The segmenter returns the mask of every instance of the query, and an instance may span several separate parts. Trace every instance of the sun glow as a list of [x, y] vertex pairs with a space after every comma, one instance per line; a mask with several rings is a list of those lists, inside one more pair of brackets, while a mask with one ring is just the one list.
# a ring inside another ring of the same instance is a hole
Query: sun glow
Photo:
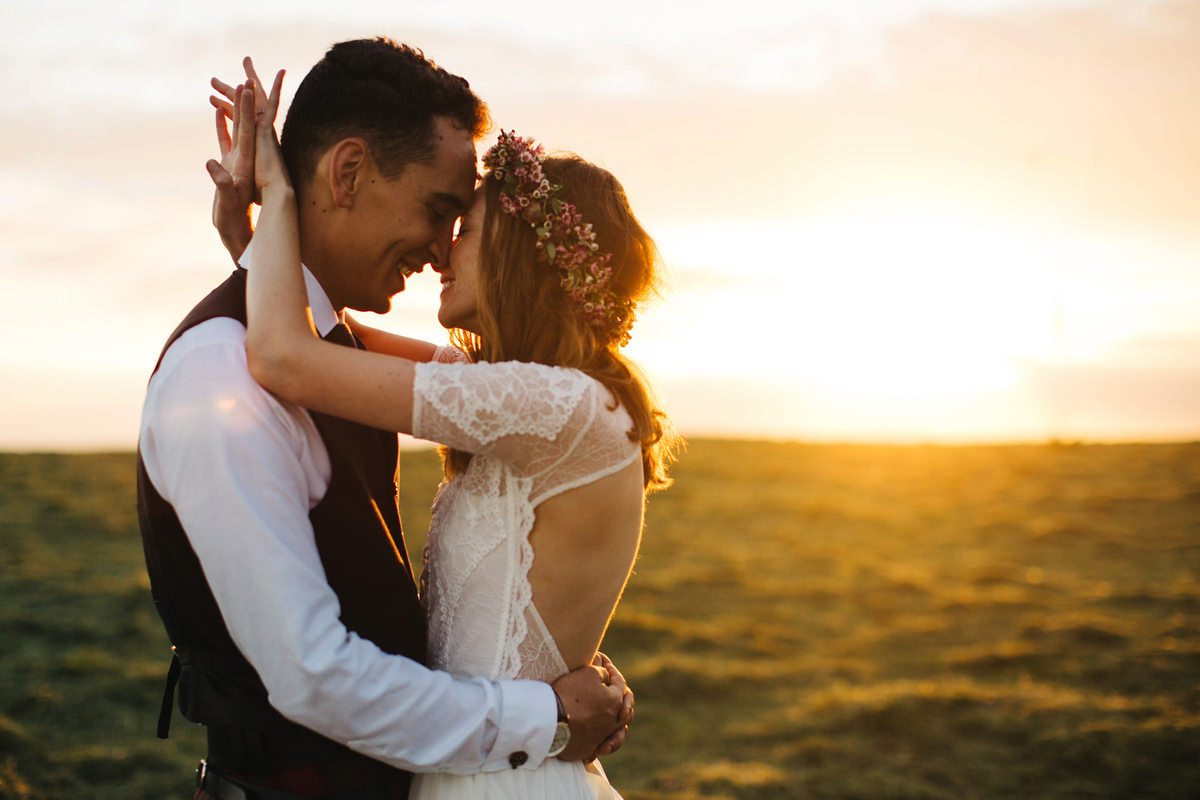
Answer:
[[[783, 405], [792, 425], [805, 429], [819, 420], [825, 431], [868, 427], [895, 437], [966, 438], [986, 430], [998, 438], [1053, 435], [1059, 416], [1030, 381], [1038, 370], [1101, 360], [1133, 335], [1129, 320], [1108, 313], [1141, 284], [1136, 268], [1144, 254], [1085, 237], [1014, 226], [947, 212], [939, 215], [862, 214], [740, 224], [684, 225], [660, 227], [658, 241], [673, 272], [667, 302], [645, 314], [639, 324], [644, 337], [634, 352], [662, 374], [724, 374], [748, 387], [771, 383], [792, 400]], [[1098, 293], [1093, 279], [1105, 274], [1107, 291]], [[686, 347], [679, 347], [679, 331], [686, 331]]]
[[[648, 372], [684, 433], [838, 440], [1190, 439], [1200, 435], [1200, 210], [1196, 49], [1200, 4], [1131, 0], [882, 0], [690, 5], [688, 14], [631, 0], [583, 10], [587, 24], [558, 26], [567, 38], [549, 42], [494, 3], [448, 13], [438, 5], [359, 3], [352, 12], [326, 4], [269, 0], [254, 10], [206, 3], [204, 12], [143, 0], [113, 6], [14, 1], [0, 7], [12, 44], [4, 60], [16, 120], [0, 170], [0, 269], [8, 303], [0, 367], [13, 376], [0, 403], [0, 447], [131, 447], [146, 380], [165, 336], [230, 267], [210, 225], [211, 185], [202, 163], [215, 152], [206, 83], [251, 53], [265, 69], [283, 65], [296, 80], [332, 41], [384, 33], [411, 41], [473, 86], [489, 103], [496, 123], [603, 164], [621, 179], [641, 220], [659, 241], [671, 274], [661, 305], [641, 311], [629, 351]], [[438, 279], [428, 270], [395, 300], [395, 313], [370, 321], [408, 335], [446, 341], [436, 318]]]

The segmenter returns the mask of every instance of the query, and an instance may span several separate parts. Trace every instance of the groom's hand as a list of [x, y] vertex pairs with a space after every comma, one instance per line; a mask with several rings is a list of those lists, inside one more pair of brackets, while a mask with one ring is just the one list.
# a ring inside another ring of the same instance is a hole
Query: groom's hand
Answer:
[[598, 655], [593, 664], [579, 668], [557, 679], [552, 685], [562, 702], [570, 721], [571, 737], [569, 744], [557, 757], [566, 761], [591, 760], [596, 757], [614, 752], [624, 742], [628, 723], [632, 716], [633, 697], [622, 675], [605, 656]]
[[634, 693], [628, 686], [623, 676], [608, 656], [598, 652], [592, 663], [609, 671], [610, 675], [610, 683], [620, 682], [624, 689], [622, 710], [618, 718], [620, 725], [600, 746], [588, 760], [592, 760], [609, 755], [615, 752], [624, 744], [634, 712]]

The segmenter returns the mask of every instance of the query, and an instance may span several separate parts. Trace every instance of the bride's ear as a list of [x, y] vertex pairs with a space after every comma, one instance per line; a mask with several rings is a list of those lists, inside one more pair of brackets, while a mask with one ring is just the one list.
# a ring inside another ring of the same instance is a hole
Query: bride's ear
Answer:
[[329, 186], [334, 207], [348, 209], [353, 207], [357, 196], [365, 180], [365, 172], [370, 161], [370, 153], [365, 141], [357, 136], [338, 141], [331, 149], [329, 156], [329, 170], [328, 174]]

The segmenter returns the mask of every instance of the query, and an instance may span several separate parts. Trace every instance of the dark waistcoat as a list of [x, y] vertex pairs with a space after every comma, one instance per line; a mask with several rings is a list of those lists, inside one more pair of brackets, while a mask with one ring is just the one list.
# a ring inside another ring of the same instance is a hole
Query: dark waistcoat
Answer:
[[[233, 731], [234, 744], [220, 744], [222, 765], [252, 774], [262, 769], [351, 756], [351, 751], [283, 718], [268, 704], [266, 691], [255, 670], [235, 647], [197, 558], [174, 511], [150, 483], [139, 452], [137, 485], [139, 520], [153, 598], [178, 658], [171, 671], [178, 676], [179, 708], [187, 719], [209, 726], [210, 759], [214, 758], [213, 731]], [[424, 664], [426, 656], [426, 624], [405, 550], [398, 511], [396, 481], [397, 435], [327, 415], [310, 412], [331, 459], [332, 474], [327, 493], [309, 514], [327, 580], [341, 603], [341, 620], [349, 630], [375, 643], [386, 653], [403, 655]], [[186, 330], [212, 318], [229, 317], [246, 324], [245, 271], [240, 268], [193, 309], [166, 342], [163, 352]], [[246, 738], [268, 741], [271, 754], [264, 766], [261, 754], [243, 753], [236, 742]], [[255, 580], [254, 565], [247, 565], [246, 580]], [[160, 722], [160, 735], [165, 736], [165, 719]]]

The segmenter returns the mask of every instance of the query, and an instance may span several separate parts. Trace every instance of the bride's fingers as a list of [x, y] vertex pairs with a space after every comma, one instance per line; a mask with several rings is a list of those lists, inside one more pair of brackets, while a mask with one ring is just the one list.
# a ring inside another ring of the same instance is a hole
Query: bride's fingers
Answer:
[[215, 160], [209, 160], [206, 164], [206, 168], [217, 189], [224, 189], [232, 186], [233, 180], [227, 171]]
[[273, 125], [277, 114], [279, 103], [283, 79], [285, 75], [285, 70], [280, 69], [277, 73], [274, 79], [271, 90], [266, 102], [267, 115]]
[[232, 146], [230, 134], [227, 125], [226, 113], [219, 107], [216, 111], [216, 129], [220, 155], [223, 158], [227, 155]]
[[243, 91], [243, 88], [240, 84], [235, 91], [231, 105], [232, 109], [231, 122], [234, 131], [233, 135], [236, 137], [237, 133], [237, 129], [240, 119], [240, 104]]
[[239, 134], [240, 111], [239, 109], [242, 87], [239, 85], [234, 94], [234, 101], [231, 105], [230, 122], [230, 127], [231, 149], [233, 142], [238, 140]]
[[233, 115], [233, 105], [228, 101], [211, 94], [209, 100], [210, 104], [218, 110], [222, 112], [227, 118], [231, 119]]
[[236, 91], [234, 87], [221, 81], [214, 76], [210, 81], [212, 88], [232, 102], [235, 98]]
[[258, 105], [265, 105], [267, 98], [263, 88], [263, 83], [259, 78], [256, 71], [251, 57], [248, 56], [243, 59], [243, 68], [248, 79], [253, 82], [256, 88], [255, 100]]
[[269, 140], [275, 142], [274, 124], [278, 109], [282, 83], [285, 71], [280, 69], [276, 75], [270, 93], [267, 97], [264, 107], [259, 110], [257, 116], [259, 135], [263, 137], [263, 141]]
[[235, 108], [239, 122], [245, 122], [249, 119], [255, 118], [256, 104], [254, 87], [252, 83], [248, 81], [245, 85], [239, 87]]
[[234, 167], [235, 175], [246, 176], [252, 174], [255, 133], [255, 121], [254, 92], [252, 87], [248, 84], [239, 90], [238, 101], [236, 108], [238, 121], [235, 125], [238, 151], [238, 162]]

